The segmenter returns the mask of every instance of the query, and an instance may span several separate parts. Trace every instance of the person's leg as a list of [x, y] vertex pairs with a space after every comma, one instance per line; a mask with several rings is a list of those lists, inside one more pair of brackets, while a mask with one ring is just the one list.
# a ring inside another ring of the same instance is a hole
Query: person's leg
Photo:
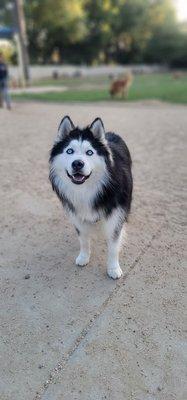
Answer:
[[3, 106], [3, 95], [1, 87], [0, 89], [0, 108], [4, 107]]
[[4, 100], [8, 109], [11, 109], [11, 101], [9, 92], [8, 87], [6, 84], [3, 89]]

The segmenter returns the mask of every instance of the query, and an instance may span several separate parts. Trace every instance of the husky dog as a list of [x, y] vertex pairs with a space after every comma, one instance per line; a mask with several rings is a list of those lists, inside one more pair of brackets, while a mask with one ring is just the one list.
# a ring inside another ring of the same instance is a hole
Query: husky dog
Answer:
[[122, 272], [119, 263], [119, 254], [120, 242], [123, 224], [127, 219], [131, 204], [132, 192], [131, 156], [125, 143], [120, 136], [113, 133], [105, 133], [103, 122], [100, 118], [96, 118], [89, 126], [83, 129], [76, 127], [68, 116], [62, 119], [59, 127], [57, 136], [50, 154], [50, 172], [49, 177], [53, 188], [69, 215], [70, 219], [75, 227], [80, 240], [80, 252], [76, 260], [76, 264], [80, 266], [86, 265], [89, 261], [90, 257], [90, 236], [95, 227], [100, 223], [104, 229], [107, 242], [108, 250], [107, 272], [110, 277], [114, 279], [121, 278]]

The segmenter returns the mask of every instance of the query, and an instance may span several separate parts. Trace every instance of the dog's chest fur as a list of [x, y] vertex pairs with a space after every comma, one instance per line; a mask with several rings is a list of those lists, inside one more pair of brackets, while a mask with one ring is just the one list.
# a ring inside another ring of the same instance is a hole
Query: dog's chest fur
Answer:
[[85, 191], [83, 187], [77, 188], [81, 190], [72, 190], [70, 187], [66, 188], [66, 193], [65, 193], [68, 199], [70, 199], [74, 209], [73, 210], [68, 210], [72, 220], [72, 217], [81, 222], [85, 222], [94, 223], [98, 221], [101, 217], [100, 213], [96, 210], [94, 210], [93, 203], [96, 196], [96, 187], [94, 188], [90, 186]]

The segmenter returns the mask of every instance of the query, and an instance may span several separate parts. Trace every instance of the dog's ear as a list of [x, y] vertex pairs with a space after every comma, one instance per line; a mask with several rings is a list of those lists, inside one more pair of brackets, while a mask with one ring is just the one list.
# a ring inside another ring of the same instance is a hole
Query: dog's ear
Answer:
[[105, 137], [105, 132], [104, 125], [101, 119], [100, 118], [96, 118], [92, 123], [89, 128], [95, 137], [99, 139], [104, 139]]
[[61, 121], [60, 125], [59, 126], [57, 136], [55, 141], [57, 142], [65, 138], [75, 127], [72, 121], [69, 116], [65, 116]]

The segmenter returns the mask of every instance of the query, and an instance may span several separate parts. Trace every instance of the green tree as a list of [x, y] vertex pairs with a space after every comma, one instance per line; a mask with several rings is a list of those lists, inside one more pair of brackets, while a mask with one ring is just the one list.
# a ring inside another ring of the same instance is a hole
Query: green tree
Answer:
[[86, 26], [84, 22], [84, 0], [71, 0], [71, 2], [66, 0], [41, 0], [26, 0], [26, 11], [29, 42], [29, 47], [32, 54], [33, 58], [37, 58], [38, 54], [40, 54], [40, 58], [44, 61], [49, 61], [54, 48], [58, 48], [63, 58], [63, 50], [70, 45], [77, 43], [83, 38], [86, 33]]
[[113, 41], [116, 49], [116, 60], [119, 62], [142, 62], [145, 49], [151, 38], [155, 29], [159, 29], [163, 26], [167, 25], [172, 26], [176, 24], [175, 19], [175, 14], [172, 2], [169, 0], [132, 0], [126, 0], [119, 2], [119, 9], [118, 7], [119, 14], [116, 22], [114, 22], [113, 31], [115, 32]]
[[84, 54], [86, 54], [88, 63], [98, 59], [102, 53], [102, 60], [107, 61], [112, 59], [120, 63], [137, 62], [143, 61], [144, 54], [145, 50], [153, 35], [155, 30], [167, 26], [169, 30], [171, 26], [176, 26], [176, 20], [174, 8], [171, 0], [102, 0], [87, 0], [85, 3], [87, 25], [89, 28], [88, 34], [83, 43]]
[[[155, 62], [184, 65], [186, 61], [186, 30], [182, 31], [176, 20], [175, 11], [172, 0], [70, 0], [25, 0], [25, 8], [31, 60], [37, 62], [50, 62], [52, 53], [56, 50], [60, 55], [62, 62], [83, 63], [108, 62], [113, 61], [122, 63]], [[12, 18], [11, 12], [7, 7], [8, 1], [0, 0], [0, 22], [10, 23]]]
[[5, 0], [0, 0], [0, 25], [5, 26], [11, 27], [11, 28], [15, 27], [15, 23], [14, 8], [14, 0], [9, 0], [11, 1]]

